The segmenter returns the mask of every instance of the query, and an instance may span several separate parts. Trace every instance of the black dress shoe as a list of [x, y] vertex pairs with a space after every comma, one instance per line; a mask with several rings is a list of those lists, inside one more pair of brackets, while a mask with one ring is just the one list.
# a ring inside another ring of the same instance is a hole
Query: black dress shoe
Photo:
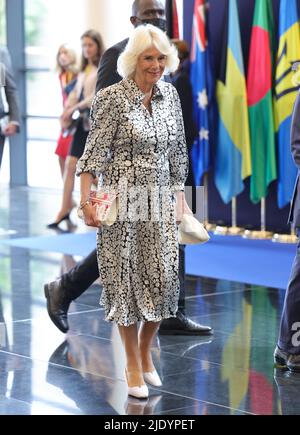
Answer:
[[45, 296], [47, 300], [47, 310], [50, 318], [55, 325], [61, 332], [66, 333], [69, 329], [67, 315], [69, 307], [72, 301], [67, 295], [62, 285], [61, 280], [57, 280], [48, 284], [45, 284], [44, 289]]
[[277, 345], [274, 351], [274, 363], [275, 367], [280, 368], [286, 368], [287, 362], [289, 355], [288, 353], [282, 350], [281, 350]]
[[292, 372], [300, 372], [300, 355], [289, 355], [289, 357], [286, 364], [287, 368]]
[[274, 353], [274, 363], [276, 368], [284, 369], [288, 369], [292, 372], [300, 372], [300, 354], [296, 355], [290, 354], [284, 351], [277, 346], [276, 347]]
[[213, 334], [213, 330], [211, 327], [202, 325], [195, 322], [188, 318], [187, 316], [180, 312], [178, 312], [175, 318], [172, 318], [164, 320], [162, 322], [159, 329], [159, 333], [162, 335], [209, 335]]

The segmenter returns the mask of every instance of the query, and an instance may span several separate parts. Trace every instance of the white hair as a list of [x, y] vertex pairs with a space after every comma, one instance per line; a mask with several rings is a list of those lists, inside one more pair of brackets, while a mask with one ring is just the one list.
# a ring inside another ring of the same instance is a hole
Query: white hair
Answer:
[[138, 58], [143, 52], [153, 46], [166, 57], [166, 68], [163, 74], [168, 74], [176, 71], [179, 65], [179, 60], [176, 47], [172, 45], [166, 34], [158, 28], [150, 24], [142, 25], [134, 29], [130, 37], [127, 45], [123, 53], [119, 57], [117, 65], [117, 70], [120, 76], [124, 78], [128, 78], [132, 77], [136, 69]]

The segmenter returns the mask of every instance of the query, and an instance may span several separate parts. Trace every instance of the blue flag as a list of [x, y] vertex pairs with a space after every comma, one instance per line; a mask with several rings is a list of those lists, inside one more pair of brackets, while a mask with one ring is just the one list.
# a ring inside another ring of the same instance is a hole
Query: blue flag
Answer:
[[193, 23], [193, 33], [191, 63], [191, 82], [193, 90], [194, 114], [198, 135], [193, 145], [191, 154], [193, 171], [196, 185], [200, 185], [203, 175], [208, 171], [210, 164], [210, 143], [209, 120], [209, 115], [208, 111], [209, 105], [213, 92], [213, 83], [207, 48], [206, 25], [206, 0], [195, 0], [195, 5]]
[[280, 208], [284, 207], [291, 201], [297, 172], [296, 167], [291, 156], [290, 141], [290, 132], [293, 106], [297, 95], [298, 85], [294, 79], [294, 74], [292, 70], [293, 63], [300, 60], [300, 28], [296, 0], [281, 0], [280, 6], [279, 27], [279, 45], [277, 58], [276, 73], [275, 102], [274, 106], [278, 148], [278, 204]]
[[244, 180], [251, 175], [251, 158], [249, 124], [247, 100], [246, 81], [245, 77], [241, 41], [239, 19], [236, 0], [230, 0], [225, 18], [224, 33], [223, 39], [224, 49], [219, 76], [217, 82], [217, 98], [219, 113], [218, 138], [216, 150], [215, 175], [215, 180], [216, 186], [224, 203], [228, 203], [244, 190]]

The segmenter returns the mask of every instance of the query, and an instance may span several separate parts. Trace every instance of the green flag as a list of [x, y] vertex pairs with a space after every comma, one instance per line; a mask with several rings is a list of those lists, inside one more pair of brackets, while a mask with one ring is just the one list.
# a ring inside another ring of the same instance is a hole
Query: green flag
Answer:
[[256, 203], [267, 196], [268, 185], [277, 178], [275, 146], [275, 139], [272, 96], [272, 57], [273, 23], [272, 6], [270, 0], [256, 0], [251, 39], [247, 84], [250, 128], [252, 173], [250, 192], [251, 201]]

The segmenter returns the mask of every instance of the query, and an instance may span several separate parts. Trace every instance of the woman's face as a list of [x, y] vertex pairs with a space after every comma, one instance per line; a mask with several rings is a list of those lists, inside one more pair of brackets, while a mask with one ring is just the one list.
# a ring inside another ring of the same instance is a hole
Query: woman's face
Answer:
[[98, 46], [96, 42], [92, 39], [89, 37], [84, 37], [82, 41], [82, 49], [84, 58], [90, 61], [91, 60], [92, 60], [97, 56], [98, 50]]
[[151, 47], [143, 52], [138, 58], [135, 74], [135, 79], [147, 85], [151, 85], [152, 86], [159, 81], [163, 74], [166, 66], [167, 57], [163, 54], [155, 47]]
[[63, 68], [66, 68], [72, 63], [73, 59], [71, 53], [64, 47], [59, 50], [58, 61], [59, 65]]

